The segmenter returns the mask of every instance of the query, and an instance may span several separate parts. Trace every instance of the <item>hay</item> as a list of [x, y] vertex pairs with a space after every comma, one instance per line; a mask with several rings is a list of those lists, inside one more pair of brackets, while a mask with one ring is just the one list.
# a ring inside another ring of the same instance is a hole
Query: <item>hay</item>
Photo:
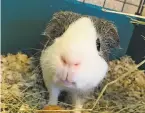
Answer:
[[9, 112], [16, 113], [22, 110], [28, 109], [39, 109], [41, 108], [47, 103], [46, 98], [47, 94], [46, 93], [46, 89], [41, 85], [43, 82], [40, 75], [39, 74], [38, 65], [36, 68], [33, 64], [32, 66], [33, 59], [32, 58], [28, 58], [28, 56], [24, 54], [19, 53], [15, 55], [9, 54], [6, 56], [1, 56], [2, 74], [1, 89], [2, 87], [1, 99], [1, 103], [2, 111], [5, 112]]
[[[143, 64], [136, 65], [134, 61], [128, 56], [124, 56], [119, 60], [114, 60], [109, 62], [110, 68], [107, 77], [103, 80], [99, 87], [95, 90], [94, 94], [89, 97], [85, 97], [89, 100], [84, 104], [84, 109], [80, 109], [86, 113], [90, 112], [93, 113], [99, 112], [100, 113], [137, 113], [145, 111], [145, 74], [143, 70], [136, 69]], [[42, 77], [39, 73], [39, 66], [33, 66], [33, 58], [28, 58], [28, 56], [21, 53], [15, 55], [9, 54], [6, 56], [1, 56], [2, 73], [1, 88], [1, 107], [2, 113], [29, 113], [46, 111], [45, 109], [41, 110], [48, 102], [48, 93], [43, 83]], [[68, 112], [75, 111], [70, 109], [74, 106], [60, 102], [59, 105], [66, 108], [67, 110], [61, 108], [56, 110], [54, 109], [48, 109], [49, 113], [56, 111], [58, 113], [67, 111]], [[104, 87], [107, 88], [101, 94], [101, 92]]]

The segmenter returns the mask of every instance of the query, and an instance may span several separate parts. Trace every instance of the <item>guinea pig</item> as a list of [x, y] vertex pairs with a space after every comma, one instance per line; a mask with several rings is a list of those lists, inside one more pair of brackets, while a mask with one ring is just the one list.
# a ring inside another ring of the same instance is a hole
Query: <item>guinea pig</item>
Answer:
[[[81, 109], [85, 100], [85, 96], [89, 95], [99, 84], [105, 77], [108, 70], [108, 63], [107, 63], [109, 56], [110, 49], [119, 46], [119, 39], [117, 31], [115, 27], [111, 22], [101, 19], [95, 17], [87, 16], [82, 16], [82, 15], [70, 12], [60, 12], [55, 14], [53, 19], [50, 22], [45, 31], [46, 36], [54, 40], [48, 45], [46, 44], [45, 48], [41, 51], [40, 64], [42, 71], [44, 82], [49, 92], [49, 105], [57, 105], [58, 101], [58, 97], [61, 91], [65, 90], [71, 93], [73, 102], [75, 109]], [[75, 111], [75, 113], [80, 113], [79, 111]]]

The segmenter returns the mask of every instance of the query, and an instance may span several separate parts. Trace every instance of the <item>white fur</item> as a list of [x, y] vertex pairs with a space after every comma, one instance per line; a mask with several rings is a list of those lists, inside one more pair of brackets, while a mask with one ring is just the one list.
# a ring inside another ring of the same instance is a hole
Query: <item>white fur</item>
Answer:
[[[42, 54], [40, 60], [40, 64], [42, 69], [44, 81], [50, 93], [50, 99], [49, 104], [57, 104], [58, 98], [58, 96], [61, 90], [64, 90], [71, 91], [74, 99], [74, 103], [76, 107], [82, 108], [83, 102], [82, 100], [74, 97], [78, 97], [76, 91], [78, 90], [84, 92], [97, 86], [105, 76], [107, 71], [108, 71], [108, 66], [106, 62], [103, 58], [99, 56], [99, 52], [97, 51], [96, 42], [97, 37], [98, 39], [98, 34], [97, 34], [94, 26], [92, 21], [88, 18], [86, 17], [82, 17], [70, 25], [66, 32], [61, 36], [49, 47], [46, 50], [42, 51]], [[73, 63], [77, 62], [81, 62], [79, 68], [76, 68], [72, 65], [68, 65], [64, 66], [62, 63], [61, 58], [60, 60], [61, 55], [65, 57], [68, 61]], [[65, 79], [67, 78], [70, 82], [74, 82], [76, 84], [64, 84], [66, 83], [60, 81], [61, 79]], [[67, 74], [68, 72], [68, 78], [67, 76], [66, 72]]]

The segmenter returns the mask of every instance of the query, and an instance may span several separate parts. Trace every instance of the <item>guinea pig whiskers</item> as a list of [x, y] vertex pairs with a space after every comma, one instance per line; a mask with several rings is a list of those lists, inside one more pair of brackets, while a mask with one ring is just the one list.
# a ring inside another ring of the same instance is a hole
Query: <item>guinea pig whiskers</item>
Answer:
[[33, 50], [40, 51], [42, 49], [33, 48], [29, 48], [27, 49], [23, 49], [26, 50]]
[[69, 74], [68, 76], [68, 72], [67, 71], [66, 81], [70, 81], [68, 79]]
[[38, 74], [42, 73], [41, 72], [39, 68], [40, 68], [40, 65], [38, 65], [33, 69], [32, 74], [33, 75], [37, 69]]
[[47, 47], [47, 44], [52, 40], [54, 39], [50, 37], [52, 36], [46, 35], [49, 37], [47, 41], [43, 46], [44, 46], [43, 49], [44, 51]]
[[30, 49], [26, 49], [23, 51], [30, 51], [35, 50], [36, 52], [35, 53], [31, 55], [31, 57], [35, 57], [38, 53], [41, 53], [42, 49], [32, 48], [28, 48]]
[[33, 63], [34, 63], [41, 60], [39, 59], [41, 58], [34, 58], [34, 59], [30, 61]]

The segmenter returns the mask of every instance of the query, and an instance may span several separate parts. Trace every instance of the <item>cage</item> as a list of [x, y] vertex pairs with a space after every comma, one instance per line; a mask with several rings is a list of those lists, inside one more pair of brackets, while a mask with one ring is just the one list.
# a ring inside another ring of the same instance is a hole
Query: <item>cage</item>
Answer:
[[104, 8], [107, 8], [117, 10], [117, 11], [131, 14], [135, 14], [144, 16], [145, 15], [144, 12], [144, 1], [142, 0], [77, 0], [84, 3], [88, 3], [100, 6]]
[[[114, 10], [120, 12], [129, 14], [133, 14], [138, 15], [145, 16], [145, 1], [143, 0], [77, 0], [83, 3], [87, 3], [97, 5], [95, 6], [100, 6], [102, 8], [106, 8]], [[143, 51], [145, 47], [145, 44], [142, 37], [143, 37], [144, 33], [143, 31], [145, 31], [144, 25], [139, 25], [133, 24], [134, 30], [129, 43], [128, 48], [126, 52], [128, 55], [132, 56], [132, 57], [135, 61], [139, 63], [143, 58], [144, 58], [145, 54], [144, 52], [140, 52], [137, 50], [141, 49], [139, 50]], [[137, 42], [141, 44], [140, 47], [137, 47], [135, 43], [136, 42]]]
[[[82, 2], [72, 1], [69, 1], [69, 0], [64, 2], [60, 1], [57, 3], [61, 5], [59, 5], [55, 7], [54, 2], [50, 1], [49, 2], [45, 1], [39, 4], [39, 1], [36, 1], [32, 6], [31, 4], [33, 3], [29, 2], [24, 2], [24, 5], [22, 5], [23, 2], [14, 2], [2, 1], [2, 53], [13, 52], [15, 52], [19, 50], [26, 51], [23, 49], [32, 48], [37, 48], [41, 39], [42, 39], [41, 33], [42, 33], [47, 21], [50, 19], [52, 14], [57, 11], [64, 10], [69, 10], [83, 14], [87, 14], [107, 19], [113, 21], [117, 26], [119, 30], [119, 34], [121, 38], [121, 46], [123, 49], [116, 54], [116, 57], [120, 57], [126, 53], [128, 53], [138, 62], [145, 56], [144, 52], [142, 53], [137, 53], [139, 52], [134, 50], [138, 49], [144, 49], [144, 45], [143, 39], [139, 38], [137, 40], [142, 40], [139, 42], [137, 41], [133, 42], [131, 41], [136, 39], [132, 37], [139, 37], [134, 35], [133, 36], [134, 32], [133, 31], [138, 28], [135, 27], [141, 27], [141, 26], [142, 25], [131, 24], [131, 20], [128, 16], [110, 13], [105, 12], [101, 10], [102, 8], [103, 7], [85, 3], [84, 4], [85, 0]], [[142, 14], [144, 5], [142, 0], [140, 0], [140, 4], [135, 6], [139, 8], [138, 9], [135, 13], [139, 15], [141, 15]], [[123, 11], [125, 5], [130, 3], [123, 1], [119, 1], [124, 3], [122, 6], [121, 11]], [[134, 46], [135, 42], [136, 42], [140, 43], [140, 48], [132, 49], [137, 46]], [[139, 34], [140, 35], [144, 35], [144, 26], [142, 26], [142, 32], [141, 30]], [[101, 6], [106, 7], [105, 3], [106, 5], [107, 0], [104, 0], [103, 5]], [[36, 43], [32, 43], [30, 42], [34, 42], [34, 39]], [[124, 33], [127, 32], [127, 34]]]
[[[78, 13], [97, 17], [106, 19], [113, 22], [117, 27], [119, 33], [121, 50], [112, 50], [112, 54], [110, 60], [118, 59], [123, 56], [128, 55], [132, 57], [132, 58], [137, 64], [144, 60], [145, 54], [145, 39], [144, 41], [145, 33], [145, 7], [144, 8], [145, 0], [139, 0], [138, 4], [129, 3], [129, 0], [113, 0], [122, 4], [118, 10], [113, 7], [108, 5], [110, 0], [102, 0], [99, 4], [95, 2], [95, 4], [89, 0], [33, 0], [26, 0], [22, 1], [18, 0], [2, 0], [1, 5], [2, 16], [1, 27], [2, 27], [1, 34], [1, 55], [5, 55], [9, 53], [14, 54], [20, 51], [30, 56], [37, 52], [30, 48], [39, 48], [40, 43], [44, 37], [42, 34], [48, 22], [51, 18], [54, 13], [58, 11], [72, 11]], [[135, 10], [128, 12], [127, 4], [135, 7]], [[140, 69], [145, 69], [145, 65], [141, 65]], [[112, 111], [108, 112], [105, 113], [113, 113]], [[125, 108], [120, 108], [123, 109]]]

